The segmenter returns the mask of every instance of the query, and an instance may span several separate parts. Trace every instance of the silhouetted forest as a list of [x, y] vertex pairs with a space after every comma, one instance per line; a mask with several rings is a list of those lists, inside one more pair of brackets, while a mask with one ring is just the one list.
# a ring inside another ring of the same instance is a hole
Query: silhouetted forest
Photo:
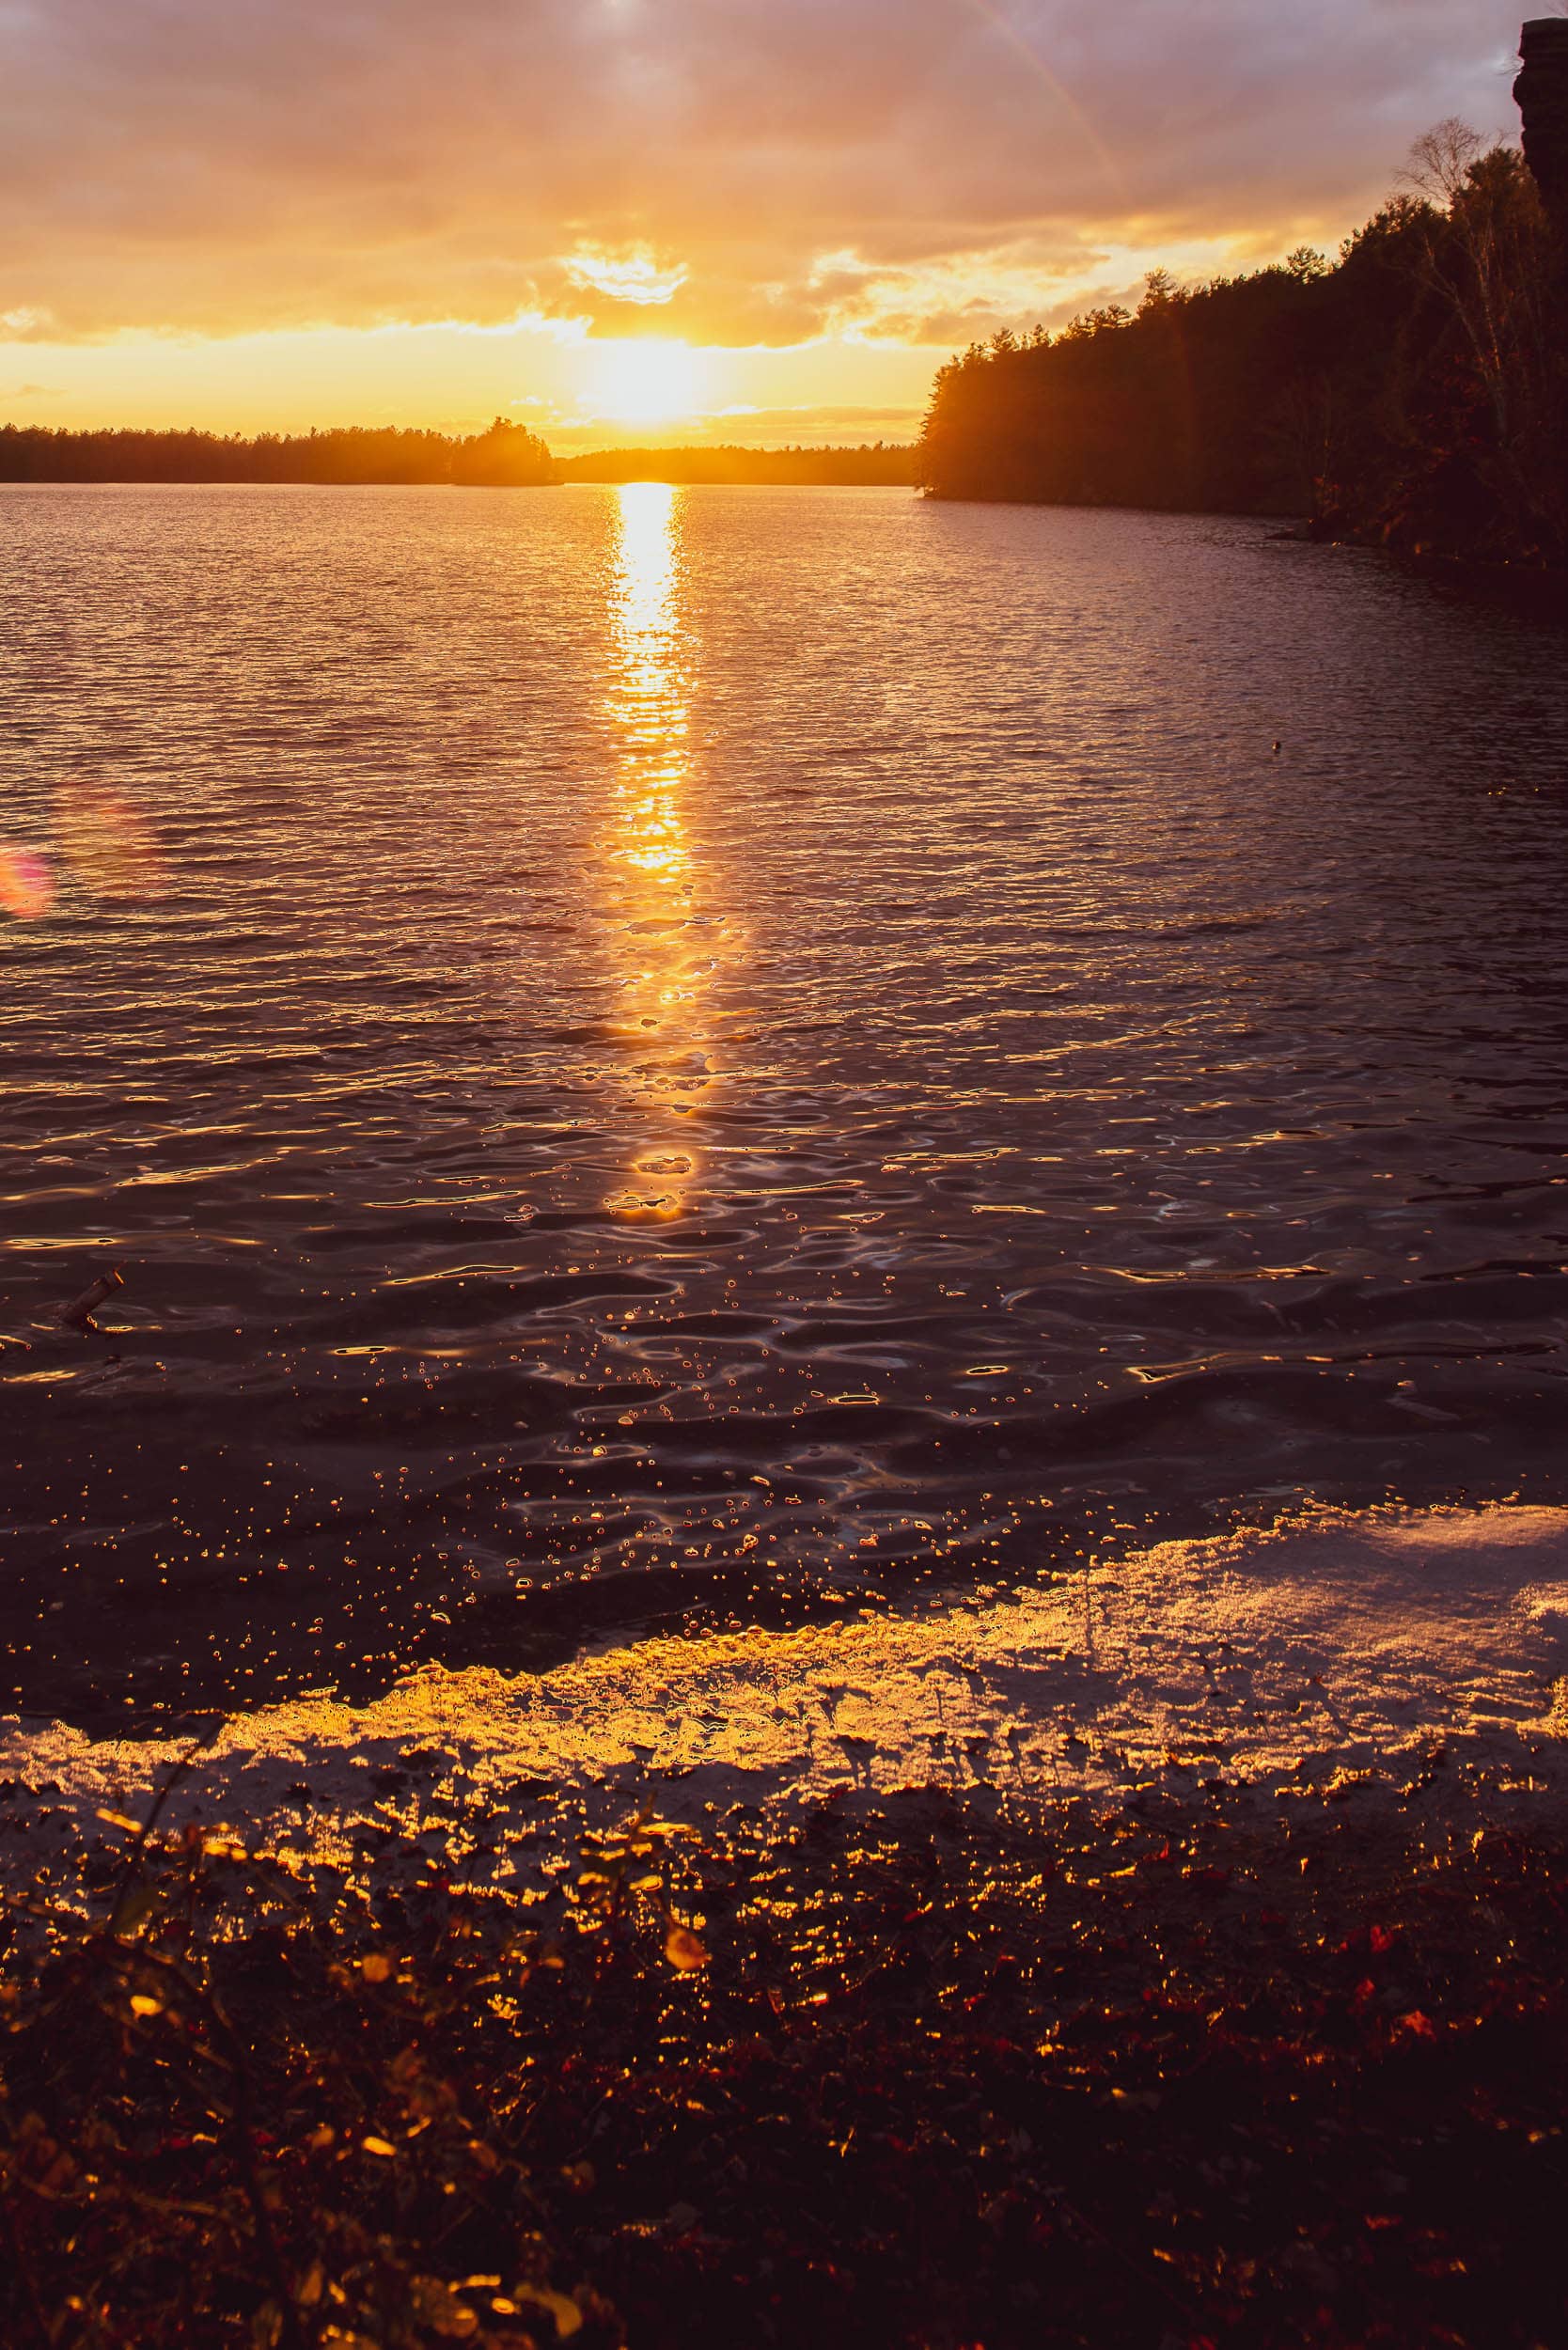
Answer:
[[353, 485], [452, 483], [461, 486], [526, 486], [570, 479], [606, 483], [651, 479], [683, 484], [915, 484], [917, 454], [913, 444], [766, 449], [729, 446], [612, 449], [557, 460], [541, 437], [498, 416], [484, 433], [457, 438], [423, 429], [344, 428], [300, 435], [223, 436], [200, 431], [67, 430], [0, 425], [0, 480], [131, 482], [244, 482]]
[[1156, 271], [1135, 315], [1119, 306], [1092, 311], [1058, 334], [1001, 335], [952, 360], [938, 374], [919, 449], [919, 480], [933, 495], [1309, 517], [1314, 531], [1435, 556], [1558, 566], [1568, 562], [1568, 357], [1561, 243], [1519, 152], [1483, 143], [1451, 120], [1417, 144], [1403, 190], [1342, 246], [1336, 264], [1305, 248], [1278, 266], [1186, 288]]
[[591, 452], [560, 461], [563, 478], [615, 483], [637, 480], [656, 480], [682, 484], [826, 485], [872, 485], [913, 486], [917, 478], [917, 452], [914, 445], [878, 443], [855, 446], [754, 448], [728, 446], [616, 449]]
[[131, 482], [246, 482], [350, 485], [452, 483], [461, 486], [528, 486], [555, 481], [559, 476], [549, 448], [537, 435], [498, 416], [485, 432], [465, 437], [395, 428], [344, 428], [291, 436], [268, 434], [250, 439], [195, 431], [71, 431], [0, 425], [0, 480]]

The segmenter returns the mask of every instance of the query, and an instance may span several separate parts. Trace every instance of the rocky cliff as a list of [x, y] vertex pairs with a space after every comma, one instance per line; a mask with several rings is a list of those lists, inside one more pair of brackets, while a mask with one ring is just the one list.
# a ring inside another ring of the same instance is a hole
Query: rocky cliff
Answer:
[[1524, 154], [1544, 202], [1560, 229], [1568, 233], [1568, 18], [1549, 18], [1526, 22], [1520, 37], [1521, 70], [1513, 89], [1521, 113]]

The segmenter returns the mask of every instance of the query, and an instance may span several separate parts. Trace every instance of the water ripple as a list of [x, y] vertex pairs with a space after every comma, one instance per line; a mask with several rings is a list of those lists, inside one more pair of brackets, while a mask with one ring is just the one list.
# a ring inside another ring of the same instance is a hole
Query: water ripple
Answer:
[[[13, 1701], [85, 1719], [149, 1717], [316, 1685], [373, 1689], [418, 1656], [529, 1665], [592, 1631], [691, 1613], [776, 1620], [940, 1574], [991, 1581], [1168, 1524], [1215, 1525], [1300, 1497], [1560, 1496], [1568, 1254], [1568, 1030], [1561, 637], [1346, 556], [1283, 543], [1244, 522], [926, 506], [899, 494], [662, 490], [537, 493], [7, 489], [0, 601], [1, 1346]], [[85, 1329], [59, 1317], [112, 1264], [125, 1276]]]

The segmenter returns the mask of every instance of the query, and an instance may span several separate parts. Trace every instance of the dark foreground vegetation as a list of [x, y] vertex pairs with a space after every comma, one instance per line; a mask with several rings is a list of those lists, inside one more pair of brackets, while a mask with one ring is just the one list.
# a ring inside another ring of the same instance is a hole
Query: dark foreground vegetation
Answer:
[[[584, 1842], [553, 1915], [453, 1882], [425, 1846], [384, 1849], [403, 1888], [377, 1894], [183, 1830], [135, 1842], [126, 1823], [84, 1841], [72, 1883], [96, 1888], [98, 1924], [70, 1923], [63, 1882], [13, 1908], [2, 1993], [0, 2337], [12, 2345], [490, 2345], [658, 2350], [771, 2343], [898, 2350], [1200, 2350], [1560, 2343], [1568, 2335], [1568, 2279], [1562, 2270], [1568, 1834], [1539, 1795], [1508, 1825], [1455, 1762], [1434, 1764], [1392, 1814], [1350, 1786], [1283, 1804], [1278, 1824], [1222, 1790], [1099, 1822], [1083, 1810], [1010, 1819], [926, 1795], [854, 1818], [830, 1806], [776, 1829], [736, 1812], [698, 1840], [651, 1821]], [[14, 1790], [12, 1809], [47, 1811], [49, 1797]]]
[[1305, 248], [1280, 266], [1186, 288], [1155, 272], [1136, 315], [1117, 306], [1090, 312], [1058, 334], [1000, 335], [951, 362], [939, 373], [920, 448], [921, 479], [935, 495], [1310, 517], [1320, 534], [1387, 545], [1408, 554], [1542, 567], [1568, 565], [1568, 288], [1562, 238], [1522, 156], [1449, 122], [1417, 146], [1404, 188], [1343, 245], [1336, 264]]

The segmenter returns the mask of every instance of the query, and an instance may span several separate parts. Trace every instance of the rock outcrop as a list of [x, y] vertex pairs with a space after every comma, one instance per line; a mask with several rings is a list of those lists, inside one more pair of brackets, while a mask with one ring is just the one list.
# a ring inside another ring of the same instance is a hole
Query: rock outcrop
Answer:
[[1521, 112], [1524, 154], [1548, 211], [1560, 229], [1568, 233], [1568, 17], [1527, 21], [1522, 29], [1520, 44], [1521, 70], [1513, 85], [1513, 95]]

